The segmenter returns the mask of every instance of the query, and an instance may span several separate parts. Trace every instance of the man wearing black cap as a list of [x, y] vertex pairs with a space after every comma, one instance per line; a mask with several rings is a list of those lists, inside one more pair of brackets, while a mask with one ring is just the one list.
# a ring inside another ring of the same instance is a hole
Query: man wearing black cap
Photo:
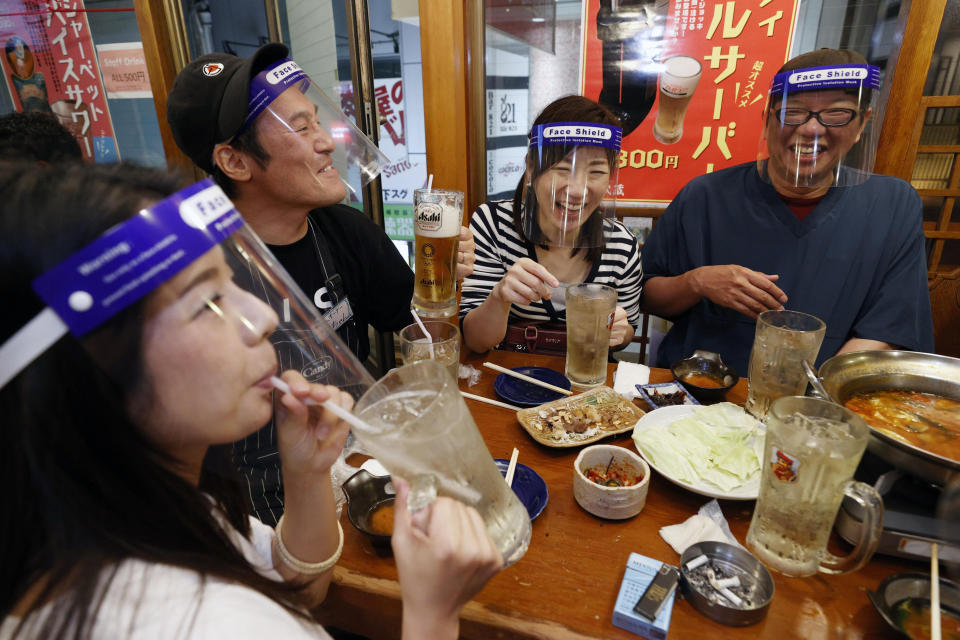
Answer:
[[[221, 53], [205, 55], [189, 63], [177, 76], [167, 102], [167, 117], [177, 144], [198, 166], [211, 174], [245, 217], [361, 362], [369, 355], [368, 324], [382, 331], [397, 331], [409, 323], [414, 274], [384, 232], [360, 212], [341, 203], [347, 192], [333, 161], [337, 154], [356, 164], [358, 155], [378, 153], [367, 138], [355, 130], [334, 141], [332, 127], [323, 121], [324, 108], [342, 118], [340, 111], [324, 99], [313, 100], [311, 81], [295, 63], [287, 58], [288, 48], [275, 42], [260, 48], [247, 60]], [[247, 481], [255, 513], [265, 522], [273, 524], [282, 513], [282, 492], [273, 423], [234, 447], [235, 459]], [[472, 238], [463, 247], [462, 269], [469, 269], [472, 262]], [[350, 169], [370, 171], [368, 166], [351, 164]], [[312, 380], [309, 364], [305, 363], [304, 376]], [[281, 366], [290, 367], [281, 351]]]
[[838, 353], [868, 349], [900, 348], [933, 351], [933, 329], [927, 282], [920, 199], [910, 185], [902, 180], [870, 173], [876, 142], [870, 137], [871, 101], [879, 90], [879, 70], [854, 51], [822, 49], [797, 56], [786, 63], [775, 76], [764, 115], [765, 127], [757, 163], [747, 163], [695, 178], [676, 197], [655, 226], [642, 251], [644, 278], [643, 308], [675, 322], [660, 345], [655, 365], [668, 366], [700, 348], [718, 352], [739, 373], [745, 374], [759, 312], [787, 308], [815, 315], [826, 323], [826, 335], [817, 359], [818, 363]]

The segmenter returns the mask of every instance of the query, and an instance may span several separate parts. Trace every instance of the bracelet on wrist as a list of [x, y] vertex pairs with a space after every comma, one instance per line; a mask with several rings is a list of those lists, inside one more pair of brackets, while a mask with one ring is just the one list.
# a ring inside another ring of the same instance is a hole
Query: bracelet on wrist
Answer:
[[281, 560], [286, 566], [295, 571], [304, 575], [317, 575], [325, 572], [332, 568], [339, 559], [342, 553], [344, 541], [344, 537], [342, 527], [337, 520], [337, 524], [339, 540], [337, 549], [332, 556], [325, 560], [315, 563], [304, 562], [291, 554], [284, 544], [282, 537], [282, 526], [284, 519], [282, 515], [275, 528], [275, 537], [277, 544], [277, 548]]

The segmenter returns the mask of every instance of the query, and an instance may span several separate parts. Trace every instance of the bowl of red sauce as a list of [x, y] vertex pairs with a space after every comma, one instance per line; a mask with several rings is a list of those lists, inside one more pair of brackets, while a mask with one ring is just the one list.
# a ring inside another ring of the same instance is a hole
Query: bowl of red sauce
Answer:
[[609, 519], [626, 519], [637, 515], [644, 507], [649, 486], [650, 469], [646, 462], [638, 455], [627, 448], [613, 445], [595, 445], [582, 449], [574, 464], [574, 498], [583, 509], [596, 516]]
[[727, 391], [737, 384], [739, 376], [732, 368], [725, 364], [718, 353], [704, 350], [696, 350], [691, 356], [675, 363], [671, 367], [671, 371], [675, 379], [679, 382], [698, 400], [702, 402], [722, 401]]

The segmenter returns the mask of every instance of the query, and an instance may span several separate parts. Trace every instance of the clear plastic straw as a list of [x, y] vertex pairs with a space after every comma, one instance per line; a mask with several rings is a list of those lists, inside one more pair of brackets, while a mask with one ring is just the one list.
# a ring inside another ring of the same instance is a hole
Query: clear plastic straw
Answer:
[[435, 359], [433, 343], [433, 339], [415, 310], [411, 309], [411, 315], [424, 334], [428, 344], [429, 354], [430, 359]]

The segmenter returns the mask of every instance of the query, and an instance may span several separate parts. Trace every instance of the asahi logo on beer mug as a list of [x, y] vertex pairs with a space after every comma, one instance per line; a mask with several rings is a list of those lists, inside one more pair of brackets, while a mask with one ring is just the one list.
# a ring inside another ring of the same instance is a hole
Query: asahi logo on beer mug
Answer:
[[456, 268], [460, 227], [463, 213], [463, 193], [455, 190], [427, 189], [417, 189], [414, 194], [415, 215], [414, 220], [416, 248], [415, 253], [415, 285], [413, 303], [418, 314], [427, 317], [449, 317], [456, 314]]
[[700, 78], [702, 70], [700, 62], [694, 58], [680, 55], [665, 59], [659, 79], [659, 103], [656, 120], [653, 129], [654, 137], [663, 144], [672, 144], [679, 141], [683, 133], [683, 120]]

